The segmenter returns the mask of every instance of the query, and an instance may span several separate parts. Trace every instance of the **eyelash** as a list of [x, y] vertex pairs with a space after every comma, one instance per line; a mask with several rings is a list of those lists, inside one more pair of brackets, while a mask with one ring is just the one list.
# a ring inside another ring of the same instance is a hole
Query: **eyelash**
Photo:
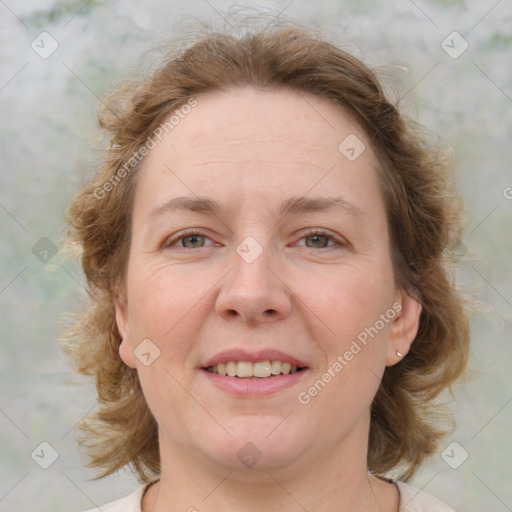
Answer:
[[[347, 247], [347, 242], [333, 235], [329, 232], [320, 229], [310, 228], [306, 232], [300, 239], [309, 238], [315, 236], [324, 236], [335, 243], [335, 245], [328, 246], [319, 248], [322, 249], [333, 248], [336, 244], [340, 247]], [[167, 239], [164, 242], [162, 249], [170, 248], [173, 244], [191, 236], [199, 236], [208, 238], [206, 235], [193, 229], [189, 229], [181, 232], [174, 236]], [[194, 248], [180, 247], [180, 249], [192, 249]], [[202, 247], [196, 248], [201, 250]]]

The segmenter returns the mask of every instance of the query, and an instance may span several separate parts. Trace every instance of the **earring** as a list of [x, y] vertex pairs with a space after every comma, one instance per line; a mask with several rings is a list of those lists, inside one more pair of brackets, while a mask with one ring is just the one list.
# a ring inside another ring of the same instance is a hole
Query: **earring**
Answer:
[[403, 356], [403, 354], [401, 352], [397, 351], [396, 352], [397, 357], [402, 358]]

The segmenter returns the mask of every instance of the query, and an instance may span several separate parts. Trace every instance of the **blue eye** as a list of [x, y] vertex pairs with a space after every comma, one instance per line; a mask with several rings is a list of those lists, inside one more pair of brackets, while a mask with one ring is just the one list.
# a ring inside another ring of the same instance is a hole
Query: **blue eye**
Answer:
[[[330, 240], [331, 240], [328, 236], [319, 234], [314, 234], [316, 235], [310, 235], [304, 238], [306, 241], [306, 246], [308, 247], [323, 248], [327, 247]], [[308, 238], [310, 240], [312, 245], [308, 245], [307, 242]]]
[[163, 245], [163, 248], [168, 248], [175, 245], [180, 248], [187, 249], [201, 248], [206, 246], [205, 241], [209, 239], [209, 238], [202, 234], [192, 230], [186, 232], [182, 232], [177, 235], [166, 240]]
[[[346, 244], [341, 240], [327, 232], [321, 230], [311, 229], [301, 240], [306, 240], [305, 246], [309, 248], [318, 248], [322, 249], [330, 247], [339, 246], [345, 246]], [[310, 242], [308, 245], [308, 239]], [[330, 245], [329, 242], [333, 242]]]
[[[178, 240], [182, 242], [183, 247], [192, 248], [198, 247], [198, 241], [205, 238], [203, 235], [199, 235], [195, 234], [197, 235], [190, 235], [183, 237], [182, 237]], [[188, 245], [184, 242], [189, 241], [190, 241], [190, 245]], [[204, 245], [204, 241], [203, 239], [203, 243]]]
[[[212, 244], [206, 244], [206, 240], [210, 240], [207, 236], [191, 229], [190, 231], [182, 232], [166, 240], [163, 245], [163, 248], [177, 247], [183, 249], [199, 249]], [[305, 248], [325, 249], [337, 246], [342, 247], [347, 244], [330, 233], [316, 229], [310, 229], [300, 240], [305, 240]]]

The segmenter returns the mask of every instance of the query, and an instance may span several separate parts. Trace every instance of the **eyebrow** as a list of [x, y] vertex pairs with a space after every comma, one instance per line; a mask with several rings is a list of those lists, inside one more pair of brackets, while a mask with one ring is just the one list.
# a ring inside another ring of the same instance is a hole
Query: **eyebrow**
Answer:
[[[313, 198], [301, 197], [292, 197], [282, 202], [279, 211], [279, 216], [291, 215], [295, 215], [312, 212], [321, 212], [336, 209], [341, 210], [350, 215], [356, 217], [364, 217], [363, 213], [358, 207], [341, 197], [317, 197]], [[192, 197], [180, 196], [172, 199], [151, 211], [148, 215], [146, 221], [156, 216], [176, 210], [183, 210], [196, 212], [207, 215], [222, 216], [223, 210], [221, 204], [211, 198], [203, 197]]]

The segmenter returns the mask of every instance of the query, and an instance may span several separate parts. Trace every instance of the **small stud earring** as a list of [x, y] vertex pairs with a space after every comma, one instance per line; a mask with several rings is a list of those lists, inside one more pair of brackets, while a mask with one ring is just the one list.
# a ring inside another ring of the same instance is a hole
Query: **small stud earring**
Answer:
[[397, 357], [402, 358], [403, 356], [403, 354], [401, 352], [397, 351], [396, 352]]

